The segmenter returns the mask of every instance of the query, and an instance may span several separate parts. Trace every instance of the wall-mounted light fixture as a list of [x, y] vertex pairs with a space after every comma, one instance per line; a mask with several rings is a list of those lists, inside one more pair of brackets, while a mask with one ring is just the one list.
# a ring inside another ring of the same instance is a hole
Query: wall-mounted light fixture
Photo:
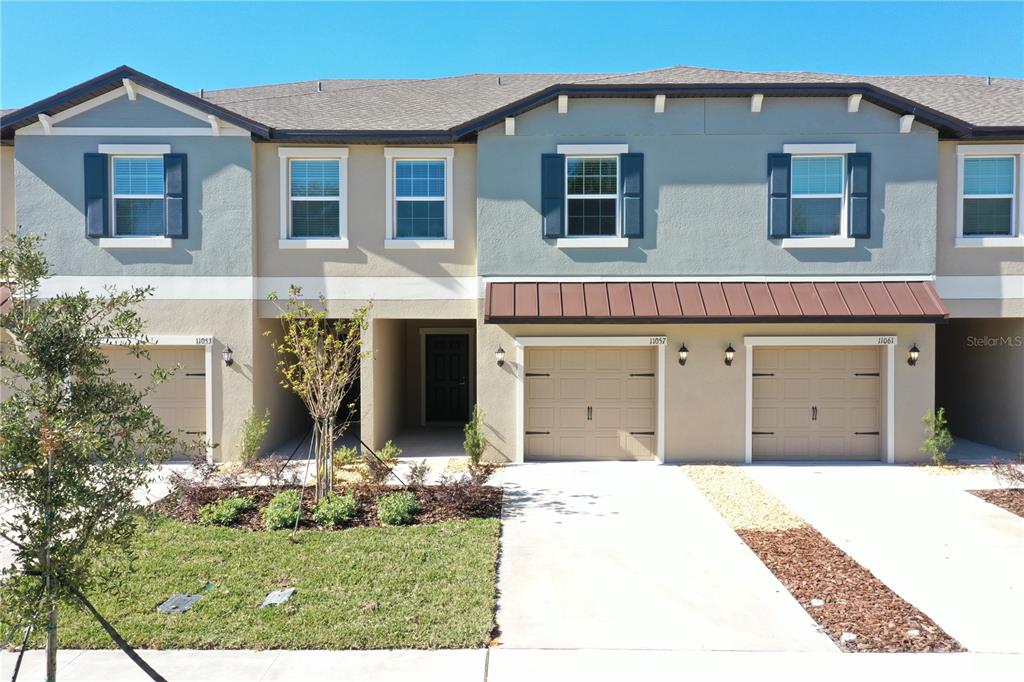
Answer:
[[730, 343], [725, 351], [724, 357], [724, 361], [727, 366], [731, 366], [733, 362], [735, 355], [735, 350]]
[[226, 366], [231, 366], [233, 363], [233, 352], [230, 346], [225, 345], [222, 351], [222, 357], [223, 361]]
[[688, 350], [685, 344], [681, 344], [678, 350], [678, 361], [680, 366], [684, 366], [686, 363], [688, 355]]
[[920, 351], [915, 342], [912, 346], [908, 353], [907, 363], [911, 366], [916, 366], [920, 356]]
[[499, 346], [495, 353], [495, 360], [498, 367], [502, 367], [505, 362], [505, 351], [499, 344]]

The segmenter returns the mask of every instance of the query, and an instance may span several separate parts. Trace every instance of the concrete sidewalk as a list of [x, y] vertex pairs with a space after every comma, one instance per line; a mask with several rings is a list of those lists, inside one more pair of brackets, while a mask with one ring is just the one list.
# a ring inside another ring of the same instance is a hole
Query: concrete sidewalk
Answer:
[[[734, 682], [741, 679], [762, 682], [863, 682], [867, 680], [898, 680], [902, 682], [953, 682], [1014, 679], [1024, 661], [1024, 656], [992, 654], [858, 654], [795, 652], [721, 652], [642, 650], [533, 650], [494, 649], [425, 651], [229, 651], [217, 650], [139, 651], [145, 660], [170, 682], [307, 682], [315, 680], [354, 682], [520, 682], [524, 680], [586, 680], [590, 682], [616, 682], [639, 678], [647, 682]], [[58, 682], [148, 682], [148, 678], [120, 651], [62, 651], [59, 658]], [[28, 652], [18, 678], [27, 682], [43, 678], [44, 657], [41, 651]], [[0, 675], [9, 680], [14, 660], [14, 654], [0, 653]]]
[[971, 652], [1024, 653], [1024, 636], [1020, 634], [1019, 617], [1024, 610], [1024, 587], [1021, 572], [1024, 562], [1024, 520], [967, 492], [971, 489], [997, 487], [987, 469], [952, 472], [919, 467], [827, 465], [786, 466], [765, 464], [746, 467], [746, 472], [903, 598], [925, 613]]
[[622, 649], [752, 651], [835, 651], [835, 646], [760, 560], [745, 545], [679, 468], [632, 462], [530, 463], [505, 468], [505, 499], [498, 580], [499, 600], [497, 619], [502, 647], [533, 649]]

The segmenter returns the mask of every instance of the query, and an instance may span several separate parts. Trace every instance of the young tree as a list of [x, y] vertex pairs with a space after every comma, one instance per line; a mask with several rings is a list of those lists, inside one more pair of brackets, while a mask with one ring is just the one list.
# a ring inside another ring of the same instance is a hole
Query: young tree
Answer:
[[[348, 319], [329, 319], [326, 312], [326, 301], [321, 296], [316, 307], [303, 298], [299, 287], [291, 286], [288, 292], [288, 300], [279, 310], [283, 335], [270, 343], [278, 358], [277, 368], [281, 375], [281, 385], [296, 394], [304, 403], [314, 423], [313, 444], [316, 461], [316, 477], [315, 498], [318, 502], [330, 494], [334, 480], [333, 463], [333, 445], [350, 425], [352, 404], [347, 405], [346, 413], [340, 413], [345, 397], [359, 375], [360, 362], [364, 356], [362, 349], [362, 332], [367, 328], [368, 310], [365, 306], [355, 310]], [[270, 300], [278, 301], [277, 294], [271, 294]]]
[[[113, 378], [101, 345], [117, 338], [125, 352], [144, 357], [146, 340], [136, 306], [151, 293], [144, 288], [93, 296], [84, 291], [45, 299], [39, 297], [40, 281], [48, 275], [48, 267], [34, 237], [16, 237], [0, 242], [0, 281], [7, 288], [9, 300], [0, 310], [0, 380], [8, 394], [0, 403], [0, 498], [15, 509], [0, 521], [0, 538], [13, 546], [14, 564], [0, 573], [1, 621], [13, 636], [18, 627], [26, 627], [24, 640], [46, 621], [47, 680], [55, 680], [59, 604], [84, 606], [98, 616], [83, 595], [112, 577], [95, 561], [97, 550], [128, 552], [138, 509], [132, 493], [147, 480], [149, 464], [163, 460], [173, 452], [175, 440], [143, 400], [148, 391]], [[166, 379], [170, 371], [154, 370], [154, 383]], [[121, 645], [122, 640], [100, 619]]]

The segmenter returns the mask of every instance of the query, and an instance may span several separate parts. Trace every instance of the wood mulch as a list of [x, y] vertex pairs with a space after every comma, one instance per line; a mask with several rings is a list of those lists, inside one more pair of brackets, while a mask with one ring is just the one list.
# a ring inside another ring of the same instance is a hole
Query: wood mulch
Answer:
[[873, 575], [813, 528], [805, 526], [783, 530], [756, 530], [740, 529], [736, 531], [812, 617], [842, 650], [850, 652], [957, 652], [966, 650], [923, 613], [901, 598]]
[[[377, 527], [382, 525], [378, 520], [375, 500], [378, 495], [405, 490], [413, 491], [422, 507], [415, 517], [414, 524], [428, 524], [471, 518], [493, 518], [501, 516], [502, 488], [494, 486], [476, 485], [466, 482], [443, 485], [426, 485], [401, 488], [391, 486], [364, 484], [336, 488], [336, 493], [343, 494], [352, 490], [360, 504], [356, 515], [339, 529], [358, 527]], [[276, 494], [298, 486], [250, 486], [228, 487], [209, 486], [190, 489], [188, 504], [172, 494], [155, 503], [152, 507], [161, 515], [186, 523], [199, 524], [199, 510], [203, 505], [233, 496], [251, 496], [255, 502], [254, 509], [242, 515], [233, 527], [254, 530], [265, 530], [260, 511]], [[307, 487], [302, 489], [302, 502], [303, 514], [298, 527], [309, 529], [318, 528], [312, 518], [314, 490]]]
[[991, 504], [998, 506], [1021, 517], [1024, 517], [1024, 488], [1008, 488], [1004, 489], [973, 490], [969, 492]]

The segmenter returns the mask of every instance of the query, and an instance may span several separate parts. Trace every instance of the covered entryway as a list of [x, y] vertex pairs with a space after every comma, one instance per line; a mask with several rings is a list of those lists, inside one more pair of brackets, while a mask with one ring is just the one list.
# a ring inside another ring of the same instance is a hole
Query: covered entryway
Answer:
[[657, 401], [657, 357], [655, 347], [538, 347], [525, 349], [524, 402], [524, 460], [654, 460], [656, 455]]
[[149, 359], [143, 357], [135, 358], [125, 347], [111, 346], [106, 349], [109, 365], [115, 377], [143, 388], [151, 384], [151, 371], [157, 366], [167, 369], [177, 368], [169, 380], [156, 386], [146, 399], [168, 430], [184, 443], [189, 444], [205, 437], [207, 429], [206, 418], [206, 372], [204, 347], [149, 347]]
[[752, 458], [756, 460], [878, 460], [882, 455], [882, 350], [877, 346], [773, 346], [753, 348], [752, 391]]

